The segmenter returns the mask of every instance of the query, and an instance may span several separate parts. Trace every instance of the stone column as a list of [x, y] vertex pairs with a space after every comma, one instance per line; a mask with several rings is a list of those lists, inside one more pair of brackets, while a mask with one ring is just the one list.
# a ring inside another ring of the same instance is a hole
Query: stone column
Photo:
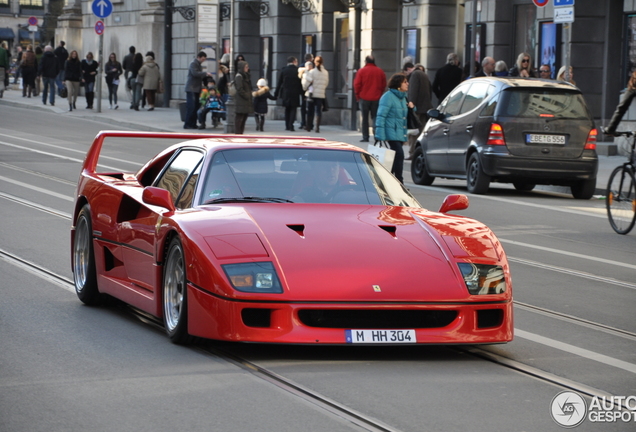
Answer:
[[76, 50], [81, 51], [82, 47], [82, 28], [83, 24], [82, 19], [82, 11], [81, 0], [66, 0], [65, 5], [62, 10], [62, 14], [58, 18], [57, 23], [58, 26], [55, 31], [56, 41], [64, 40], [68, 51]]

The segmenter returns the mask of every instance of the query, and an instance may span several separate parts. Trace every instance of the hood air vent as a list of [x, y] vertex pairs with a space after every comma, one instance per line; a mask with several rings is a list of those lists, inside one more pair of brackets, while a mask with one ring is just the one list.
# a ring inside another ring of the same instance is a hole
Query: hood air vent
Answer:
[[395, 238], [396, 238], [396, 227], [394, 226], [379, 225], [379, 228], [383, 229], [385, 231], [390, 234]]
[[305, 226], [302, 224], [297, 224], [299, 225], [293, 224], [291, 225], [287, 225], [287, 227], [296, 232], [300, 237], [304, 237], [304, 232]]

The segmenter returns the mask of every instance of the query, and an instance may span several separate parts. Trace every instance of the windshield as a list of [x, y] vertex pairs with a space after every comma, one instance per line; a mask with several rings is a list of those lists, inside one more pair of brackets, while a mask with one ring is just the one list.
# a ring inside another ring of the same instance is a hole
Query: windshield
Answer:
[[279, 148], [265, 149], [246, 148], [220, 151], [214, 154], [212, 161], [208, 166], [201, 195], [200, 204], [239, 202], [316, 203], [393, 205], [399, 206], [421, 207], [400, 182], [396, 179], [369, 155], [351, 151], [320, 149], [283, 149]]
[[499, 109], [498, 116], [505, 116], [531, 118], [539, 117], [567, 119], [589, 119], [588, 111], [583, 97], [579, 92], [554, 89], [530, 88], [532, 89], [509, 89], [503, 92], [501, 96], [501, 100], [498, 106]]

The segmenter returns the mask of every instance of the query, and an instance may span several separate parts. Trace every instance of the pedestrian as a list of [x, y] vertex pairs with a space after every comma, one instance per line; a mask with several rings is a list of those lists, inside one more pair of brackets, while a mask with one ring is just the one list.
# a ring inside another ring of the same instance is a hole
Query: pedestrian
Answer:
[[35, 89], [35, 83], [38, 67], [37, 60], [32, 45], [28, 44], [26, 51], [22, 56], [22, 59], [20, 65], [23, 82], [23, 97], [27, 97], [30, 98]]
[[35, 48], [36, 64], [38, 65], [36, 71], [35, 83], [33, 95], [35, 97], [39, 95], [41, 90], [41, 79], [40, 70], [39, 66], [44, 52], [41, 46], [36, 46]]
[[132, 109], [133, 93], [133, 83], [131, 79], [132, 72], [133, 66], [133, 61], [136, 51], [135, 46], [129, 46], [129, 52], [123, 59], [122, 63], [122, 67], [124, 71], [125, 87], [125, 91], [128, 97], [131, 102], [131, 107]]
[[485, 57], [482, 61], [482, 66], [480, 70], [475, 74], [475, 77], [478, 77], [493, 76], [493, 74], [495, 66], [495, 60], [491, 57]]
[[197, 113], [199, 124], [198, 129], [206, 129], [205, 120], [208, 112], [212, 112], [211, 116], [213, 127], [216, 128], [221, 120], [226, 114], [225, 106], [217, 90], [212, 81], [208, 81], [208, 88], [201, 91], [200, 102], [200, 107]]
[[391, 171], [399, 181], [403, 183], [403, 169], [404, 157], [403, 144], [407, 138], [407, 117], [408, 107], [414, 108], [412, 102], [407, 102], [407, 94], [409, 87], [408, 77], [402, 73], [396, 73], [388, 81], [388, 91], [384, 93], [380, 100], [376, 120], [375, 139], [379, 141], [387, 141], [391, 149], [395, 151], [395, 157]]
[[310, 118], [308, 115], [308, 111], [313, 113], [314, 111], [313, 87], [310, 82], [309, 73], [315, 67], [313, 61], [307, 61], [303, 68], [299, 68], [299, 74], [303, 88], [301, 107], [301, 117], [303, 116], [303, 103], [305, 108], [304, 118], [301, 118], [301, 129], [309, 131], [313, 130], [313, 114]]
[[287, 65], [280, 70], [278, 81], [274, 96], [278, 99], [282, 99], [282, 103], [285, 108], [285, 130], [294, 131], [294, 123], [296, 119], [296, 111], [300, 104], [301, 94], [303, 91], [301, 80], [298, 76], [298, 60], [293, 56], [287, 57]]
[[39, 66], [39, 74], [43, 79], [42, 98], [43, 104], [46, 105], [47, 101], [47, 94], [51, 106], [54, 106], [55, 102], [55, 95], [56, 79], [58, 75], [58, 63], [51, 46], [46, 46]]
[[506, 63], [502, 60], [495, 62], [495, 66], [494, 75], [498, 77], [504, 77], [509, 75], [509, 71]]
[[[300, 113], [301, 113], [300, 126], [301, 130], [306, 128], [307, 110], [307, 101], [306, 92], [302, 92], [301, 95]], [[307, 70], [307, 63], [311, 63], [312, 69], [314, 65], [313, 63], [314, 57], [312, 53], [306, 53], [304, 57], [304, 66], [298, 68], [298, 74], [302, 84], [303, 76]]]
[[235, 110], [235, 134], [243, 134], [246, 122], [248, 116], [254, 112], [252, 93], [252, 87], [248, 63], [244, 61], [239, 61], [238, 66], [237, 73], [234, 80], [236, 89]]
[[432, 89], [437, 98], [440, 104], [446, 97], [462, 80], [462, 71], [459, 66], [459, 60], [457, 54], [453, 53], [449, 53], [447, 56], [447, 63], [437, 70], [432, 86]]
[[82, 77], [82, 82], [84, 86], [85, 96], [87, 105], [85, 109], [93, 109], [93, 105], [95, 92], [95, 82], [99, 64], [94, 59], [93, 52], [88, 52], [85, 59], [81, 61]]
[[65, 82], [68, 94], [67, 96], [69, 104], [69, 112], [76, 108], [76, 102], [80, 87], [80, 82], [82, 78], [82, 68], [78, 53], [76, 50], [72, 50], [65, 64], [64, 72]]
[[17, 84], [19, 79], [21, 75], [21, 64], [23, 53], [22, 47], [19, 44], [16, 48], [16, 68], [14, 78], [14, 84]]
[[[320, 133], [320, 129], [322, 114], [326, 107], [326, 92], [329, 82], [329, 73], [324, 66], [322, 56], [318, 55], [314, 59], [315, 68], [309, 71], [308, 78], [313, 89], [312, 97], [313, 99], [314, 109], [307, 112], [307, 120], [308, 124], [314, 124], [314, 115], [315, 117], [315, 127], [316, 133]], [[312, 129], [306, 128], [309, 132]]]
[[569, 79], [566, 79], [565, 73], [566, 69], [566, 66], [562, 66], [559, 70], [557, 76], [557, 81], [562, 81], [567, 82], [575, 86], [576, 86], [576, 84], [573, 78], [573, 69], [571, 65], [569, 68]]
[[518, 55], [515, 65], [509, 70], [509, 75], [513, 77], [526, 77], [536, 78], [532, 65], [531, 56], [527, 53], [523, 52]]
[[146, 96], [148, 105], [148, 111], [153, 111], [155, 107], [156, 92], [159, 86], [159, 82], [161, 78], [159, 68], [154, 59], [154, 53], [148, 52], [143, 65], [139, 70], [138, 75], [143, 77], [143, 90]]
[[229, 97], [227, 85], [228, 85], [229, 69], [225, 64], [221, 63], [220, 62], [217, 76], [219, 77], [216, 88], [224, 104], [226, 103]]
[[549, 64], [542, 64], [539, 69], [539, 78], [547, 79], [551, 79], [551, 68]]
[[256, 124], [256, 131], [264, 131], [264, 124], [266, 115], [268, 112], [268, 100], [277, 100], [273, 95], [271, 95], [267, 80], [264, 78], [260, 78], [257, 82], [257, 86], [258, 90], [252, 92], [253, 101]]
[[231, 58], [229, 52], [228, 54], [227, 52], [223, 54], [220, 61], [220, 64], [224, 66], [229, 70], [230, 66], [230, 62]]
[[408, 99], [414, 106], [414, 113], [420, 122], [417, 135], [413, 134], [408, 134], [409, 147], [409, 155], [405, 160], [411, 160], [415, 151], [418, 136], [422, 131], [428, 119], [427, 112], [433, 108], [432, 103], [432, 94], [430, 81], [423, 65], [417, 64], [409, 77]]
[[[402, 73], [407, 76], [407, 79], [413, 71], [415, 67], [413, 63], [409, 61], [406, 61], [403, 65], [402, 69]], [[410, 59], [410, 55], [409, 57], [404, 58], [406, 59]]]
[[385, 72], [375, 64], [375, 59], [372, 55], [368, 55], [365, 59], [365, 66], [357, 71], [354, 81], [354, 93], [360, 109], [362, 118], [361, 126], [362, 138], [360, 142], [369, 142], [369, 115], [374, 127], [376, 118], [379, 101], [385, 90], [387, 80]]
[[133, 63], [129, 79], [131, 83], [132, 90], [133, 96], [132, 102], [130, 108], [136, 110], [134, 111], [139, 111], [139, 107], [142, 99], [143, 93], [143, 77], [139, 75], [139, 71], [143, 65], [143, 57], [141, 53], [136, 53], [133, 58]]
[[62, 88], [64, 87], [64, 83], [65, 77], [64, 78], [65, 63], [69, 56], [69, 54], [65, 47], [65, 41], [60, 41], [58, 46], [54, 52], [58, 65], [58, 75], [56, 80], [58, 95], [62, 96], [61, 95]]
[[628, 81], [627, 86], [607, 127], [603, 130], [604, 134], [614, 136], [617, 128], [622, 118], [629, 108], [633, 99], [636, 95], [636, 69], [631, 75]]
[[122, 66], [116, 59], [116, 55], [114, 52], [109, 55], [109, 59], [105, 66], [104, 70], [106, 83], [108, 87], [109, 95], [109, 99], [110, 109], [118, 109], [117, 99], [117, 95], [118, 89], [120, 82], [120, 75], [123, 73]]
[[234, 70], [236, 74], [238, 71], [238, 62], [241, 61], [246, 61], [244, 56], [240, 53], [235, 56], [234, 65]]
[[197, 112], [200, 95], [204, 78], [212, 74], [203, 71], [202, 64], [207, 58], [207, 54], [203, 51], [200, 51], [194, 60], [190, 63], [185, 86], [186, 98], [186, 116], [184, 124], [184, 129], [197, 129]]
[[2, 98], [5, 89], [9, 84], [9, 73], [8, 73], [10, 66], [10, 57], [7, 44], [4, 40], [0, 45], [0, 98]]

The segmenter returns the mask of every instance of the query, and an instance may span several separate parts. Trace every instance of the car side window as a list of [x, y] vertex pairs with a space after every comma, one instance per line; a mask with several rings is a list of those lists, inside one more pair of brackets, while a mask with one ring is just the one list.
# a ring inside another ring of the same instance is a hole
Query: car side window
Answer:
[[176, 208], [183, 209], [192, 207], [196, 183], [200, 175], [202, 163], [199, 163], [196, 169], [190, 176], [182, 190], [180, 194], [176, 204], [175, 203]]
[[472, 84], [466, 93], [461, 109], [460, 114], [463, 114], [471, 111], [477, 107], [482, 103], [486, 96], [490, 87], [488, 83], [482, 82], [477, 82]]
[[170, 192], [172, 199], [175, 203], [180, 194], [181, 190], [191, 177], [192, 174], [200, 163], [203, 158], [203, 152], [196, 150], [190, 150], [186, 149], [178, 153], [172, 160], [160, 176], [155, 185], [157, 187], [165, 189]]
[[443, 109], [444, 114], [447, 116], [453, 116], [459, 114], [461, 104], [465, 94], [468, 89], [469, 85], [462, 85], [452, 91], [448, 98], [445, 106]]
[[480, 117], [490, 117], [494, 116], [497, 105], [498, 100], [501, 93], [492, 97], [491, 96], [496, 92], [496, 87], [491, 85], [488, 90], [488, 93], [486, 97], [490, 99], [488, 101], [482, 109], [480, 113]]

